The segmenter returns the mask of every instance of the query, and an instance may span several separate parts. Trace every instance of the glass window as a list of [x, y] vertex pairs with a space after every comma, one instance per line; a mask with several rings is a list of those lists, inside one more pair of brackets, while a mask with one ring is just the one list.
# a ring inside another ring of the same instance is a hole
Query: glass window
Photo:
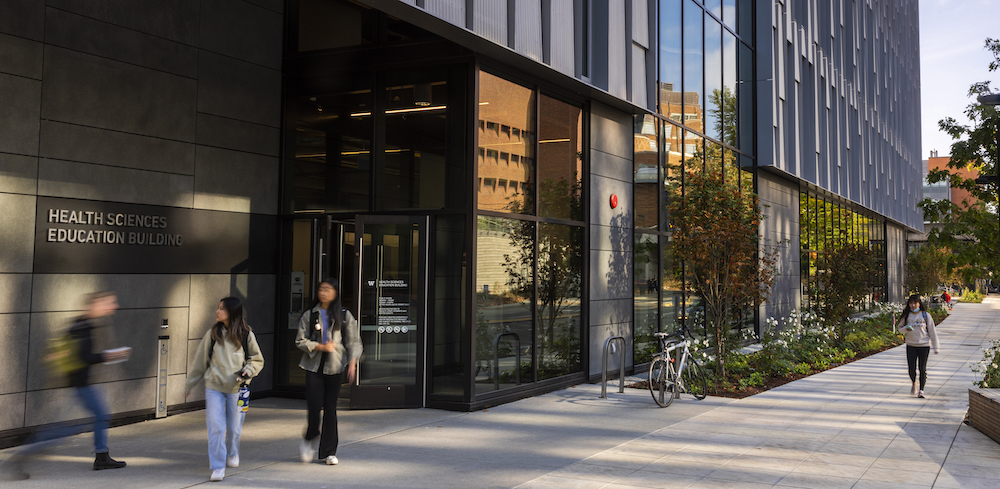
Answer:
[[702, 137], [690, 131], [685, 131], [685, 138], [684, 152], [685, 164], [685, 171], [704, 171], [705, 167], [705, 155], [702, 147], [703, 141]]
[[692, 0], [687, 0], [684, 6], [684, 54], [683, 58], [684, 66], [684, 103], [685, 125], [703, 133], [704, 131], [703, 63], [703, 10]]
[[671, 117], [676, 113], [678, 122], [683, 112], [682, 85], [682, 31], [681, 0], [662, 0], [660, 4], [659, 24], [660, 34], [660, 42], [659, 105], [660, 114]]
[[684, 297], [683, 272], [682, 264], [674, 258], [671, 237], [668, 235], [660, 237], [661, 245], [661, 254], [662, 282], [660, 286], [661, 301], [660, 305], [661, 331], [674, 333], [678, 328], [683, 314]]
[[634, 123], [634, 211], [635, 227], [645, 229], [656, 229], [659, 222], [658, 212], [659, 206], [659, 177], [656, 123], [654, 116], [649, 114], [635, 116]]
[[708, 137], [721, 140], [723, 131], [722, 127], [725, 97], [722, 91], [722, 82], [723, 76], [722, 28], [720, 24], [711, 18], [706, 16], [705, 25], [705, 91], [708, 104], [705, 115], [705, 132]]
[[737, 106], [737, 63], [736, 59], [737, 43], [735, 36], [727, 30], [723, 30], [723, 90], [720, 103], [722, 109], [723, 127], [722, 140], [728, 145], [735, 148], [739, 148], [737, 117], [738, 113]]
[[660, 253], [657, 235], [638, 233], [634, 234], [634, 282], [633, 286], [634, 322], [634, 364], [646, 363], [650, 360], [658, 345], [653, 333], [660, 331], [658, 318], [659, 308], [660, 269], [659, 258]]
[[754, 0], [738, 0], [737, 9], [739, 13], [739, 18], [737, 22], [737, 31], [741, 38], [748, 39], [753, 39], [753, 14]]
[[433, 308], [434, 320], [430, 326], [432, 330], [432, 368], [430, 392], [435, 395], [464, 396], [467, 390], [467, 376], [463, 356], [463, 337], [469, 329], [464, 315], [466, 299], [467, 262], [465, 248], [467, 227], [465, 215], [446, 215], [435, 217], [436, 242], [432, 252], [435, 256]]
[[448, 104], [449, 92], [445, 76], [421, 75], [407, 71], [387, 74], [387, 86], [383, 89], [385, 140], [383, 170], [377, 174], [376, 210], [423, 209], [436, 209], [445, 207], [445, 189], [447, 160]]
[[739, 67], [739, 86], [737, 98], [739, 105], [739, 132], [740, 142], [739, 147], [744, 153], [755, 154], [754, 142], [753, 138], [755, 121], [753, 96], [754, 84], [753, 55], [751, 50], [744, 43], [739, 43], [738, 63]]
[[705, 8], [712, 13], [717, 17], [721, 19], [723, 14], [722, 4], [722, 0], [704, 0]]
[[723, 162], [724, 158], [722, 146], [710, 140], [706, 140], [705, 145], [705, 158], [706, 172], [723, 174], [724, 167]]
[[[504, 211], [522, 214], [534, 214], [535, 133], [535, 92], [530, 88], [519, 85], [486, 72], [480, 71], [478, 174], [481, 183], [478, 189], [478, 207], [483, 210]], [[486, 181], [501, 179], [519, 182], [517, 189], [486, 185]]]
[[665, 121], [662, 125], [664, 158], [661, 160], [663, 165], [661, 169], [663, 176], [663, 184], [661, 188], [661, 203], [660, 207], [663, 211], [660, 217], [659, 229], [669, 231], [669, 219], [668, 212], [670, 199], [675, 195], [679, 195], [682, 181], [682, 168], [684, 145], [684, 132], [681, 128]]
[[537, 279], [538, 323], [536, 344], [538, 353], [538, 381], [581, 371], [581, 291], [583, 259], [583, 227], [540, 223], [538, 233], [538, 264]]
[[[582, 220], [583, 216], [581, 202], [582, 188], [583, 128], [582, 108], [568, 104], [544, 95], [539, 95], [539, 139], [538, 143], [539, 199], [538, 211], [540, 216], [576, 220]], [[512, 138], [521, 128], [512, 128]], [[516, 193], [517, 189], [507, 189], [510, 194]]]
[[[731, 28], [736, 29], [736, 22], [737, 0], [722, 0], [722, 20]], [[747, 4], [751, 0], [745, 0]]]
[[[521, 382], [530, 382], [532, 369], [532, 297], [534, 293], [534, 259], [535, 227], [534, 222], [484, 216], [479, 216], [477, 234], [476, 286], [476, 392], [494, 391], [498, 381], [501, 388], [514, 386], [519, 372]], [[504, 334], [497, 350], [499, 361], [494, 363], [494, 341], [499, 334]], [[516, 364], [519, 352], [521, 364]]]
[[288, 194], [292, 197], [292, 210], [355, 211], [368, 211], [369, 205], [371, 162], [371, 135], [372, 127], [370, 115], [372, 99], [370, 90], [329, 89], [324, 91], [305, 90], [305, 95], [289, 97], [288, 106], [290, 136], [294, 142], [294, 162], [290, 171], [289, 185], [293, 187]]

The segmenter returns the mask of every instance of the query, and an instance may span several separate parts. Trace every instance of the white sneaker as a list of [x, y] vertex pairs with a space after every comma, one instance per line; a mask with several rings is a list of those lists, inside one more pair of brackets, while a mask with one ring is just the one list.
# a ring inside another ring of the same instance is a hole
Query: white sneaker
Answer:
[[301, 438], [300, 443], [300, 458], [303, 463], [308, 463], [315, 458], [315, 452], [310, 441]]
[[340, 462], [339, 461], [337, 457], [333, 455], [326, 457], [325, 461], [327, 465], [336, 465]]
[[235, 456], [227, 458], [227, 463], [225, 464], [229, 467], [235, 468], [239, 467], [240, 460], [238, 455], [235, 455]]
[[225, 469], [223, 468], [224, 469], [219, 469], [213, 470], [211, 475], [210, 480], [214, 482], [221, 481], [224, 479], [225, 475]]

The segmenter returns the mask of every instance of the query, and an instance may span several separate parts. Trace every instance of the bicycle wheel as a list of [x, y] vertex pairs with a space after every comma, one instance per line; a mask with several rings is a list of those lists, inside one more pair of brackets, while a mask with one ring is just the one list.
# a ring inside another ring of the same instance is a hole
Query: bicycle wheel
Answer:
[[673, 400], [674, 373], [670, 364], [667, 358], [663, 356], [657, 356], [653, 360], [650, 366], [648, 382], [651, 394], [655, 402], [661, 407], [666, 407], [670, 405]]
[[708, 382], [703, 368], [695, 359], [689, 357], [683, 370], [682, 374], [683, 380], [683, 384], [687, 393], [692, 394], [696, 399], [701, 400], [706, 398], [708, 391]]

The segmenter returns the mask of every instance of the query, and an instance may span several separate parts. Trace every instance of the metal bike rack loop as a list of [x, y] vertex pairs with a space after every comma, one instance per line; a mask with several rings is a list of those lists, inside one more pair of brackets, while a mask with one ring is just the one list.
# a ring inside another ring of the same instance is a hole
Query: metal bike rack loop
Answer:
[[516, 364], [515, 371], [516, 385], [520, 385], [521, 345], [519, 337], [516, 333], [510, 332], [505, 332], [497, 335], [494, 340], [494, 348], [493, 352], [495, 389], [499, 391], [500, 381], [499, 377], [500, 373], [498, 362], [499, 358], [498, 351], [500, 339], [506, 336], [512, 336], [516, 342]]
[[625, 338], [622, 336], [611, 336], [605, 342], [603, 351], [602, 372], [602, 385], [601, 398], [607, 398], [607, 380], [608, 360], [609, 348], [613, 341], [619, 340], [621, 345], [619, 368], [620, 385], [619, 386], [619, 393], [624, 393], [625, 364]]

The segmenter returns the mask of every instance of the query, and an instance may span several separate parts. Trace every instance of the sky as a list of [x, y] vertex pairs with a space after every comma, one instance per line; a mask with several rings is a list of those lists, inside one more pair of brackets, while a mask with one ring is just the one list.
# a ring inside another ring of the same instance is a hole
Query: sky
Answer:
[[985, 38], [1000, 39], [1000, 0], [919, 0], [921, 67], [921, 91], [922, 159], [926, 159], [932, 149], [937, 149], [940, 157], [949, 155], [953, 140], [946, 134], [938, 129], [938, 121], [946, 117], [953, 117], [961, 123], [970, 124], [964, 114], [965, 108], [976, 99], [968, 97], [968, 89], [974, 82], [991, 81], [994, 93], [1000, 93], [1000, 71], [989, 72], [988, 64], [994, 57], [984, 48]]

